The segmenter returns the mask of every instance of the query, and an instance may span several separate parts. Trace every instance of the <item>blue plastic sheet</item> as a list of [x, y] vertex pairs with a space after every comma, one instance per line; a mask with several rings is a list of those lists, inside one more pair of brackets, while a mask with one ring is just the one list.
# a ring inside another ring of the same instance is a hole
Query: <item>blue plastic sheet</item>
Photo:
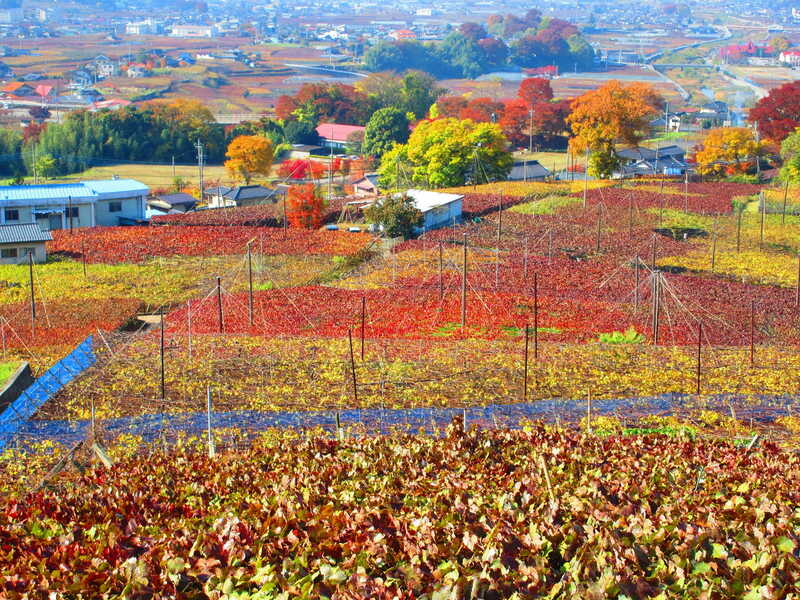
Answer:
[[[272, 428], [307, 428], [320, 427], [331, 430], [335, 427], [337, 413], [343, 426], [361, 424], [368, 432], [387, 433], [397, 427], [406, 427], [413, 431], [440, 429], [465, 413], [468, 425], [518, 427], [523, 419], [553, 422], [557, 419], [565, 423], [580, 420], [586, 413], [586, 400], [556, 399], [525, 403], [449, 408], [436, 407], [403, 409], [352, 409], [317, 411], [283, 412], [235, 411], [211, 412], [212, 429], [229, 429], [256, 432]], [[99, 424], [107, 438], [112, 439], [121, 434], [141, 436], [146, 442], [162, 438], [172, 439], [179, 434], [201, 436], [207, 431], [207, 412], [179, 414], [157, 414], [104, 420]], [[698, 406], [695, 397], [679, 394], [667, 394], [659, 396], [634, 398], [598, 399], [592, 402], [592, 416], [622, 416], [636, 414], [675, 414], [685, 408]], [[69, 445], [85, 438], [90, 428], [90, 421], [30, 420], [17, 432], [22, 441], [52, 440]], [[738, 418], [752, 417], [759, 421], [770, 420], [790, 412], [790, 407], [798, 405], [798, 398], [792, 396], [762, 397], [760, 405], [751, 398], [746, 399], [749, 406], [737, 409]], [[735, 396], [721, 395], [703, 398], [703, 404], [710, 409], [727, 412], [729, 403], [746, 400]]]
[[88, 368], [96, 362], [93, 350], [93, 336], [89, 336], [68, 355], [59, 361], [35, 381], [11, 404], [0, 415], [0, 451], [20, 431], [43, 404], [69, 383], [84, 372]]

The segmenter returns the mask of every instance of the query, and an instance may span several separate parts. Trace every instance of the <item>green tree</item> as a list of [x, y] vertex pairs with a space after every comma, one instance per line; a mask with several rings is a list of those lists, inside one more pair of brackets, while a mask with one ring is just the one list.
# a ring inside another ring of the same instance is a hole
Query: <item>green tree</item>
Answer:
[[800, 128], [796, 128], [794, 132], [788, 135], [781, 144], [780, 155], [783, 162], [780, 172], [781, 179], [785, 181], [788, 179], [791, 183], [796, 183], [800, 182]]
[[21, 157], [22, 145], [22, 136], [19, 132], [9, 129], [0, 129], [0, 154], [3, 158], [0, 161], [0, 175], [13, 176], [20, 174], [24, 174], [25, 167]]
[[363, 153], [372, 156], [379, 157], [391, 149], [395, 143], [404, 144], [409, 138], [409, 122], [406, 114], [398, 108], [388, 107], [376, 111], [367, 123], [364, 136]]
[[37, 175], [47, 179], [56, 173], [56, 161], [50, 154], [44, 154], [37, 157], [35, 165]]
[[289, 121], [284, 127], [285, 137], [288, 142], [294, 144], [316, 144], [319, 140], [315, 124], [307, 121]]
[[382, 187], [395, 188], [407, 185], [417, 185], [432, 188], [462, 185], [467, 182], [483, 183], [505, 179], [512, 168], [513, 160], [511, 153], [507, 151], [508, 141], [497, 124], [487, 123], [477, 123], [468, 119], [445, 118], [432, 121], [423, 121], [416, 128], [406, 144], [396, 145], [383, 156], [379, 170]]
[[423, 213], [417, 209], [412, 198], [402, 194], [394, 194], [381, 199], [366, 209], [365, 216], [368, 222], [382, 225], [387, 236], [407, 238], [414, 234], [414, 229], [423, 223]]

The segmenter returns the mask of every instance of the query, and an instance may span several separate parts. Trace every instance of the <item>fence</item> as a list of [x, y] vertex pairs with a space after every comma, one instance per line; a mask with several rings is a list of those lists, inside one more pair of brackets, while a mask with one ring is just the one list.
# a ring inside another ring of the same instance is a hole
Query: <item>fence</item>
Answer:
[[49, 399], [93, 364], [95, 360], [93, 349], [93, 336], [89, 336], [68, 355], [59, 361], [38, 378], [11, 404], [0, 415], [0, 451], [15, 437], [25, 435], [24, 430], [27, 424], [36, 411]]

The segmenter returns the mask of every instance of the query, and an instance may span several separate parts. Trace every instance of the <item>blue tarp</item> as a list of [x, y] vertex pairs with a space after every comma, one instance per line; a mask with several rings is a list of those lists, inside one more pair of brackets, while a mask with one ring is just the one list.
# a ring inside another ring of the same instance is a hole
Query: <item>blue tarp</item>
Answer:
[[[212, 412], [211, 419], [213, 430], [231, 428], [253, 432], [275, 427], [293, 427], [298, 428], [319, 427], [334, 429], [337, 412], [343, 426], [361, 424], [370, 432], [388, 433], [394, 426], [407, 427], [414, 431], [421, 429], [428, 431], [446, 426], [455, 417], [466, 414], [468, 424], [475, 423], [490, 427], [495, 426], [518, 427], [522, 419], [570, 422], [579, 421], [586, 413], [586, 400], [553, 399], [526, 403], [488, 405], [484, 407], [450, 408], [439, 407], [402, 409], [354, 409], [290, 412], [233, 411]], [[201, 436], [207, 429], [207, 413], [159, 414], [104, 420], [99, 423], [109, 440], [121, 434], [138, 435], [149, 441], [158, 440], [163, 434], [168, 440], [181, 433]], [[680, 394], [665, 394], [658, 396], [639, 398], [597, 399], [592, 402], [592, 416], [612, 415], [621, 416], [646, 413], [655, 414], [672, 414], [697, 405], [696, 397]], [[768, 412], [770, 420], [788, 413], [799, 403], [794, 396], [764, 397], [758, 405], [743, 407], [744, 398], [726, 395], [702, 398], [702, 403], [710, 409], [727, 412], [730, 401], [737, 405], [737, 416], [741, 419], [752, 417], [761, 421]], [[31, 420], [18, 430], [20, 438], [30, 441], [47, 439], [70, 445], [86, 437], [90, 426], [90, 421]]]
[[67, 384], [84, 372], [90, 366], [95, 363], [95, 357], [93, 351], [93, 336], [89, 336], [68, 355], [59, 361], [46, 372], [32, 383], [21, 395], [0, 414], [0, 451], [22, 429], [40, 407]]

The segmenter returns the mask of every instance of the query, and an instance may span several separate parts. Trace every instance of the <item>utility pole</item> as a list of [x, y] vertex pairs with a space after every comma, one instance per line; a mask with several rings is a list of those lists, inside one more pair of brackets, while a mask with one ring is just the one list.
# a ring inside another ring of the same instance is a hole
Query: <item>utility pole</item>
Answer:
[[204, 161], [205, 161], [203, 145], [198, 138], [195, 147], [197, 150], [197, 154], [199, 174], [199, 187], [201, 196], [201, 200], [204, 195]]
[[529, 111], [530, 120], [529, 121], [529, 153], [532, 153], [533, 127], [533, 122], [534, 110], [532, 106]]

